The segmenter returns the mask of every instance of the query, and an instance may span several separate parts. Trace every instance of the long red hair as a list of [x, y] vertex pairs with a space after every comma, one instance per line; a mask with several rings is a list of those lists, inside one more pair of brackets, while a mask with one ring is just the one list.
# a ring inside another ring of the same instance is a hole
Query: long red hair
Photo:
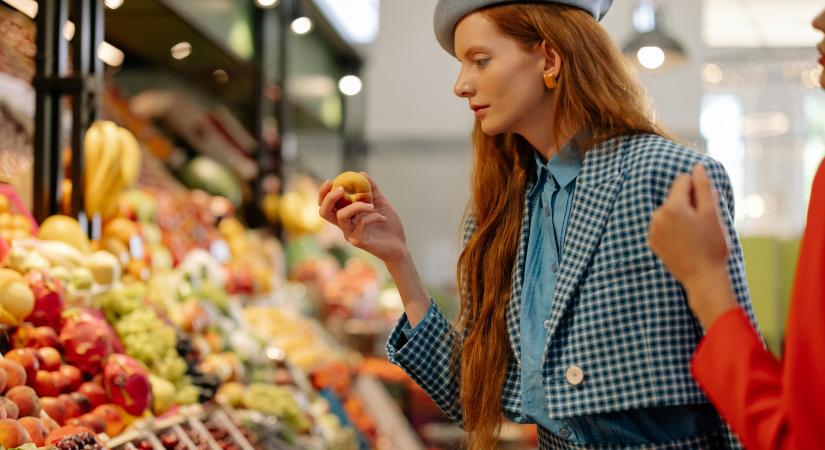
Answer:
[[[525, 190], [528, 176], [534, 168], [533, 156], [534, 148], [521, 136], [510, 134], [486, 136], [476, 121], [473, 133], [473, 150], [471, 212], [478, 226], [459, 257], [457, 272], [461, 303], [457, 326], [465, 338], [457, 344], [453, 369], [460, 372], [460, 400], [470, 449], [483, 450], [495, 448], [502, 418], [501, 397], [509, 359], [511, 355], [505, 321], [505, 309], [509, 299], [522, 222]], [[525, 4], [497, 5], [480, 11], [504, 33], [517, 41], [528, 51], [545, 42], [562, 56], [559, 84], [552, 92], [554, 108], [551, 126], [554, 136], [569, 136], [586, 126], [588, 141], [578, 142], [579, 147], [586, 150], [596, 143], [620, 135], [640, 133], [664, 134], [653, 119], [647, 98], [626, 61], [603, 28], [587, 13], [578, 9], [555, 4]]]

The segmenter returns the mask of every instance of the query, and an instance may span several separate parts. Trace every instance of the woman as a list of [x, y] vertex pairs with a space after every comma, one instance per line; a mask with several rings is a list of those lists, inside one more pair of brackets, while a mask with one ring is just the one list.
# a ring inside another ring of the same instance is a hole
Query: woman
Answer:
[[[727, 253], [724, 226], [720, 223], [712, 188], [703, 169], [695, 168], [691, 176], [683, 175], [676, 179], [666, 202], [654, 215], [650, 231], [650, 245], [684, 286], [688, 294], [689, 305], [708, 331], [696, 352], [692, 366], [694, 375], [723, 416], [732, 426], [748, 449], [821, 449], [825, 444], [825, 383], [825, 277], [825, 163], [821, 163], [813, 184], [806, 229], [803, 237], [791, 303], [783, 362], [777, 361], [765, 348], [742, 310], [738, 307], [725, 264]], [[814, 27], [825, 33], [825, 11], [814, 20]], [[820, 63], [825, 65], [825, 40], [819, 45]], [[819, 80], [825, 89], [825, 73]]]
[[[344, 193], [324, 183], [319, 200], [321, 216], [340, 227], [349, 242], [383, 259], [398, 286], [406, 312], [388, 340], [388, 356], [426, 390], [450, 418], [466, 428], [471, 449], [493, 449], [503, 415], [519, 423], [538, 423], [541, 448], [718, 448], [736, 445], [688, 372], [691, 353], [701, 336], [701, 328], [688, 310], [680, 284], [669, 275], [647, 246], [647, 225], [654, 210], [662, 203], [672, 180], [698, 162], [706, 164], [723, 196], [721, 202], [729, 223], [732, 209], [729, 180], [720, 164], [667, 140], [652, 119], [642, 92], [607, 33], [597, 22], [607, 11], [610, 1], [558, 0], [521, 3], [498, 0], [440, 0], [435, 11], [435, 29], [440, 45], [459, 60], [461, 68], [454, 92], [474, 111], [472, 193], [457, 275], [463, 305], [455, 325], [447, 322], [422, 286], [405, 243], [402, 223], [374, 182], [374, 204], [356, 203], [338, 210], [334, 206]], [[751, 309], [740, 254], [735, 246], [728, 263], [743, 308]]]

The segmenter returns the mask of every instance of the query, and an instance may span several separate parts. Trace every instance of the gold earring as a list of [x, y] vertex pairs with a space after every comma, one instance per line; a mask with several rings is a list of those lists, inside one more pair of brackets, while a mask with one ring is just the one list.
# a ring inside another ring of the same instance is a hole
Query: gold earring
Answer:
[[557, 87], [557, 80], [555, 75], [551, 72], [545, 72], [547, 73], [543, 73], [543, 75], [544, 83], [547, 88], [551, 90]]

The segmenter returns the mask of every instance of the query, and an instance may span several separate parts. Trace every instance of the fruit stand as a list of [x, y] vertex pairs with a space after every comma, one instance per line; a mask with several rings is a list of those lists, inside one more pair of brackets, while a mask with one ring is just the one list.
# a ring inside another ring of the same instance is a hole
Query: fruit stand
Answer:
[[[0, 444], [12, 449], [28, 443], [70, 448], [100, 445], [118, 449], [290, 449], [423, 448], [401, 415], [390, 406], [375, 407], [377, 383], [359, 370], [363, 356], [331, 335], [320, 319], [338, 323], [369, 317], [390, 325], [400, 306], [384, 307], [375, 299], [371, 310], [357, 309], [353, 299], [374, 299], [392, 292], [368, 258], [348, 255], [342, 268], [320, 245], [321, 236], [305, 233], [284, 247], [278, 239], [245, 227], [228, 209], [211, 209], [219, 200], [203, 192], [165, 192], [133, 187], [118, 193], [97, 239], [89, 239], [77, 220], [59, 214], [3, 240], [7, 248], [0, 270], [0, 352], [0, 382], [5, 381], [0, 399]], [[286, 227], [294, 232], [319, 225], [294, 219]], [[192, 234], [180, 239], [179, 228], [192, 229]], [[2, 214], [26, 216], [26, 212], [6, 210]], [[3, 420], [12, 431], [3, 433]]]

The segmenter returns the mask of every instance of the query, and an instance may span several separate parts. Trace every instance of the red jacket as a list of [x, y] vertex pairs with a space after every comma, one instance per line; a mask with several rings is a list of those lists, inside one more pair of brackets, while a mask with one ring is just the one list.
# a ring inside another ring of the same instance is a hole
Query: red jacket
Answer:
[[801, 247], [786, 334], [784, 360], [778, 361], [766, 350], [741, 309], [737, 308], [724, 314], [713, 323], [695, 353], [692, 368], [694, 375], [711, 400], [748, 449], [825, 449], [825, 161], [820, 166], [814, 181], [808, 215], [808, 220]]

